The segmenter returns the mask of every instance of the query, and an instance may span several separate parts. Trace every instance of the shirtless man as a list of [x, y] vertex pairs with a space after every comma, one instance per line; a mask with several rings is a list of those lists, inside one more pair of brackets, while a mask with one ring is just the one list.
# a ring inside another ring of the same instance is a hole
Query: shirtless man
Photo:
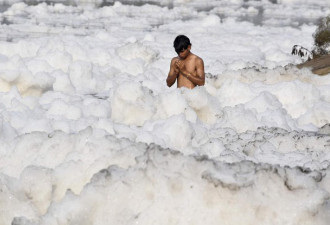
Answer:
[[170, 87], [174, 84], [177, 78], [177, 88], [184, 87], [191, 89], [198, 85], [199, 86], [203, 86], [205, 82], [204, 64], [202, 59], [196, 55], [191, 52], [191, 44], [189, 38], [183, 35], [180, 35], [175, 38], [174, 43], [174, 47], [179, 57], [174, 57], [171, 61], [170, 70], [166, 81], [168, 86]]

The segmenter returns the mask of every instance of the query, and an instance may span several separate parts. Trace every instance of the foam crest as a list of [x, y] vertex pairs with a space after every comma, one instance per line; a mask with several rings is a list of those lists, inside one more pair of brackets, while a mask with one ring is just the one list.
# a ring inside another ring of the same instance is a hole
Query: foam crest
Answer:
[[[113, 165], [103, 169], [94, 175], [89, 184], [85, 186], [79, 196], [68, 191], [63, 199], [57, 203], [52, 204], [47, 213], [40, 220], [39, 224], [62, 224], [69, 219], [78, 223], [87, 224], [92, 221], [101, 224], [109, 222], [124, 223], [137, 223], [152, 224], [154, 220], [161, 224], [174, 222], [186, 224], [190, 222], [182, 218], [189, 218], [199, 225], [203, 223], [214, 224], [224, 221], [229, 224], [240, 224], [261, 222], [265, 224], [272, 224], [268, 219], [276, 213], [276, 221], [283, 223], [295, 223], [304, 220], [306, 224], [323, 224], [328, 219], [326, 214], [318, 213], [328, 209], [324, 204], [329, 196], [320, 186], [320, 180], [311, 173], [305, 173], [297, 169], [273, 167], [266, 165], [257, 165], [247, 162], [231, 165], [223, 163], [213, 163], [209, 161], [203, 161], [199, 163], [196, 159], [160, 149], [155, 146], [146, 152], [144, 156], [140, 158], [135, 166], [127, 169]], [[63, 208], [70, 208], [70, 212], [61, 210]], [[242, 217], [236, 217], [237, 211], [241, 213]], [[296, 216], [292, 217], [293, 209]]]
[[148, 89], [144, 88], [138, 83], [128, 83], [128, 82], [121, 85], [115, 90], [114, 95], [111, 101], [112, 117], [114, 121], [129, 124], [142, 125], [146, 121], [150, 119], [155, 109], [152, 103], [153, 99], [151, 94], [150, 96]]
[[[330, 76], [316, 76], [307, 68], [299, 70], [293, 65], [301, 63], [301, 59], [290, 54], [295, 43], [311, 49], [313, 42], [312, 34], [316, 29], [315, 20], [329, 11], [329, 3], [305, 0], [299, 5], [296, 0], [270, 1], [253, 1], [233, 0], [219, 1], [183, 0], [102, 2], [98, 1], [73, 1], [72, 6], [56, 2], [31, 5], [21, 2], [0, 9], [1, 30], [0, 53], [0, 210], [0, 223], [5, 225], [126, 224], [259, 224], [263, 225], [282, 224], [328, 225], [329, 218], [330, 116]], [[203, 58], [206, 72], [206, 85], [192, 89], [167, 87], [166, 81], [171, 59], [176, 55], [171, 45], [177, 33], [189, 35], [192, 43], [192, 52]]]

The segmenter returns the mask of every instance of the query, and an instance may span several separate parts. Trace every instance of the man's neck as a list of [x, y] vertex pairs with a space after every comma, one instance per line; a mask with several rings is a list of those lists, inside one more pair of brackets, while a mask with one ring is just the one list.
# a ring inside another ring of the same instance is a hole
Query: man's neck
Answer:
[[185, 58], [182, 58], [178, 57], [182, 60], [186, 60], [186, 59], [190, 58], [191, 54], [192, 55], [194, 54], [190, 52], [189, 53]]

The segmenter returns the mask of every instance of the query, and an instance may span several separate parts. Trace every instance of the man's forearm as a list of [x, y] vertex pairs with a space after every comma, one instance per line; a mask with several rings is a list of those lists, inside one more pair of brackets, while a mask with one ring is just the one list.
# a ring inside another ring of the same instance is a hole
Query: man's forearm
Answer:
[[171, 76], [169, 75], [166, 80], [168, 88], [169, 87], [170, 87], [174, 84], [177, 77], [178, 76], [173, 75]]
[[181, 71], [182, 74], [194, 84], [199, 86], [203, 86], [205, 83], [205, 79], [200, 78], [202, 77], [194, 76], [190, 73], [186, 71]]

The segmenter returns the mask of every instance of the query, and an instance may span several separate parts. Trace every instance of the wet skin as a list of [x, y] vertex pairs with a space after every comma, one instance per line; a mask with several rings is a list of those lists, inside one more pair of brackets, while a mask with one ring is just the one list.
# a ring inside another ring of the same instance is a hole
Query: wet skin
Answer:
[[199, 57], [191, 52], [191, 46], [188, 46], [188, 48], [183, 50], [179, 53], [177, 57], [174, 57], [171, 61], [170, 70], [166, 81], [168, 86], [171, 87], [177, 79], [177, 88], [184, 87], [191, 89], [198, 85], [199, 86], [203, 86], [205, 82], [205, 78], [204, 65], [203, 60]]

